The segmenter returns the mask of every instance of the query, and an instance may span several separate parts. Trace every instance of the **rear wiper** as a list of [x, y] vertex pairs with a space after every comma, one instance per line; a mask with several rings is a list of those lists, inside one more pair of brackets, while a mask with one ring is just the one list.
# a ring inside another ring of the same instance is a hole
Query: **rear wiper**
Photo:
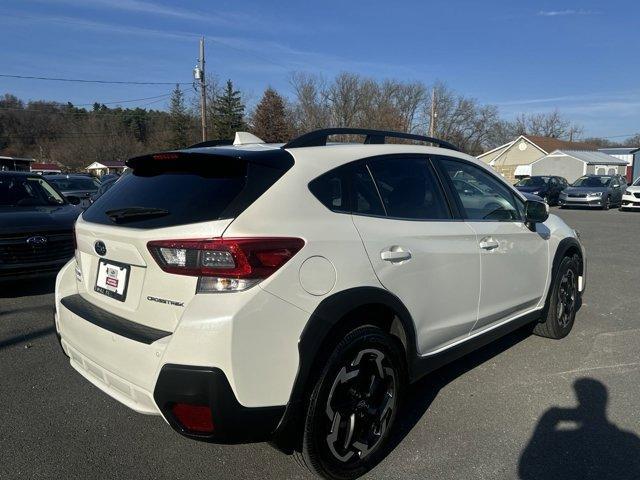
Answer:
[[114, 209], [106, 211], [105, 213], [114, 223], [124, 223], [128, 221], [133, 221], [148, 218], [155, 218], [165, 216], [171, 213], [168, 210], [160, 208], [138, 207], [125, 207], [127, 208]]

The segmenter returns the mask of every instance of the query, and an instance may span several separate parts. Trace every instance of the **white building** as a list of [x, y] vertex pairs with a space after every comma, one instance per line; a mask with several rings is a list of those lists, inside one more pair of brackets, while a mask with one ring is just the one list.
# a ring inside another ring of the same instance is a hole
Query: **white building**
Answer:
[[611, 175], [615, 174], [626, 175], [627, 161], [596, 151], [561, 150], [557, 150], [533, 162], [530, 166], [530, 176], [545, 175], [561, 176], [565, 178], [568, 182], [572, 183], [581, 176], [589, 174], [606, 175]]

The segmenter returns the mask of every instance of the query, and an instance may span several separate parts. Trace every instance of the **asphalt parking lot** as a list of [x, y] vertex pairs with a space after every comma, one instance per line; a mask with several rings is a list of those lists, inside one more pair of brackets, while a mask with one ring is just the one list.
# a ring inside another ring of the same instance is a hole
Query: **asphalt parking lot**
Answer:
[[[574, 329], [568, 338], [558, 342], [529, 335], [525, 328], [427, 377], [412, 388], [408, 409], [403, 412], [394, 450], [367, 478], [411, 479], [503, 479], [640, 478], [640, 304], [638, 259], [640, 255], [640, 213], [611, 211], [552, 210], [581, 232], [588, 254], [588, 286]], [[292, 459], [264, 444], [224, 446], [197, 443], [184, 439], [170, 429], [161, 418], [136, 414], [96, 389], [72, 369], [56, 343], [53, 324], [53, 280], [0, 286], [0, 478], [132, 478], [141, 479], [308, 478]]]

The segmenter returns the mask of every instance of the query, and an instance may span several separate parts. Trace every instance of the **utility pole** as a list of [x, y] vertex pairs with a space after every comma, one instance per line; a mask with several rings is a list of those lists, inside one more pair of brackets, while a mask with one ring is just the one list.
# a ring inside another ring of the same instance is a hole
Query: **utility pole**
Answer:
[[201, 37], [200, 42], [199, 55], [199, 59], [198, 63], [194, 69], [194, 77], [197, 82], [198, 80], [200, 84], [201, 102], [200, 100], [201, 114], [201, 121], [202, 141], [207, 141], [206, 108], [206, 88], [205, 65], [205, 50], [204, 37]]
[[430, 129], [429, 136], [433, 138], [434, 136], [435, 138], [435, 123], [437, 115], [436, 106], [436, 94], [435, 85], [432, 89], [431, 109], [430, 116]]

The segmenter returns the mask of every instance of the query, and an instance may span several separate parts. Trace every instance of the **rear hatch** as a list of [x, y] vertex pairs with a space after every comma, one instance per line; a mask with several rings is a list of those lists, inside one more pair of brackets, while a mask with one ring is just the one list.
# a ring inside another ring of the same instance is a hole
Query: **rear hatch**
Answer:
[[162, 268], [150, 250], [149, 243], [176, 241], [214, 239], [221, 236], [233, 219], [270, 187], [291, 166], [293, 162], [271, 162], [268, 157], [249, 155], [249, 160], [231, 149], [208, 149], [207, 153], [200, 151], [173, 152], [139, 157], [126, 162], [134, 171], [121, 179], [84, 212], [76, 225], [77, 255], [81, 271], [78, 290], [90, 302], [112, 313], [141, 324], [167, 331], [174, 331], [184, 308], [196, 293], [198, 276], [169, 273]]

